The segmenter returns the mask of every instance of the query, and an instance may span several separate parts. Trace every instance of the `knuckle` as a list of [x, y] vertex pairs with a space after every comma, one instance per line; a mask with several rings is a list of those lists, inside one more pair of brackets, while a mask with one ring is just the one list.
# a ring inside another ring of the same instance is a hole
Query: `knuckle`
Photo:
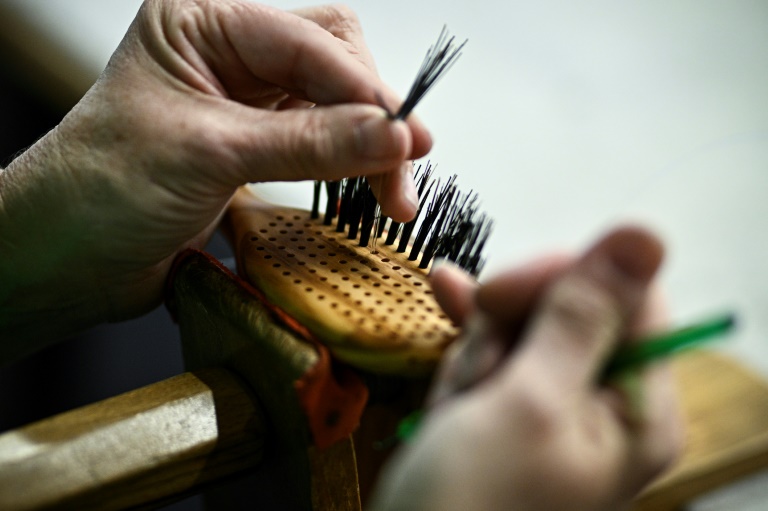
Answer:
[[617, 332], [622, 320], [619, 306], [617, 301], [608, 291], [585, 278], [576, 276], [571, 276], [556, 284], [552, 289], [548, 297], [547, 306], [550, 315], [566, 330], [571, 332], [578, 338], [591, 340], [604, 338], [613, 335]]
[[361, 24], [358, 17], [354, 10], [346, 4], [340, 3], [335, 3], [325, 6], [327, 17], [330, 21], [329, 25], [334, 33], [337, 29], [340, 33], [359, 32]]
[[297, 129], [291, 131], [289, 136], [288, 149], [285, 154], [292, 158], [297, 170], [301, 175], [291, 176], [298, 179], [305, 178], [315, 174], [330, 161], [336, 158], [340, 151], [338, 146], [337, 137], [332, 136], [331, 129], [327, 122], [321, 116], [313, 115], [303, 115]]

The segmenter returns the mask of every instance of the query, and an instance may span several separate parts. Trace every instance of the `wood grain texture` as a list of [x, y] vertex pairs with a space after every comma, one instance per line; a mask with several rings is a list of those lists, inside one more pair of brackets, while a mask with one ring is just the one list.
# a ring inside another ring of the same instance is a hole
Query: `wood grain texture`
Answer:
[[633, 511], [670, 511], [680, 509], [694, 497], [760, 469], [768, 468], [768, 383], [725, 356], [702, 350], [683, 355], [674, 360], [672, 364], [678, 384], [686, 422], [687, 442], [682, 458], [670, 471], [646, 490], [636, 502]]
[[264, 464], [273, 467], [276, 483], [272, 489], [275, 500], [283, 502], [281, 509], [311, 510], [311, 479], [307, 449], [312, 442], [307, 418], [300, 404], [294, 384], [319, 361], [319, 355], [314, 347], [274, 321], [273, 317], [258, 299], [234, 282], [231, 276], [218, 269], [205, 257], [191, 256], [178, 267], [174, 281], [174, 302], [180, 328], [185, 364], [190, 371], [208, 367], [224, 367], [243, 377], [258, 398], [263, 408], [269, 429], [270, 442], [264, 454]]
[[324, 342], [338, 359], [366, 371], [402, 375], [425, 375], [431, 372], [448, 344], [456, 338], [458, 330], [443, 313], [432, 294], [426, 271], [393, 248], [379, 243], [375, 254], [367, 247], [359, 247], [356, 240], [348, 240], [345, 233], [336, 232], [335, 225], [326, 226], [319, 220], [311, 220], [309, 211], [278, 207], [262, 202], [246, 189], [241, 187], [227, 211], [231, 233], [236, 246], [240, 272], [273, 302], [291, 314]]
[[187, 373], [107, 400], [62, 414], [0, 435], [0, 509], [10, 511], [56, 509], [61, 510], [105, 510], [122, 509], [163, 500], [193, 491], [201, 485], [226, 476], [251, 469], [260, 463], [265, 429], [262, 413], [240, 380], [224, 369], [214, 369], [195, 373]]

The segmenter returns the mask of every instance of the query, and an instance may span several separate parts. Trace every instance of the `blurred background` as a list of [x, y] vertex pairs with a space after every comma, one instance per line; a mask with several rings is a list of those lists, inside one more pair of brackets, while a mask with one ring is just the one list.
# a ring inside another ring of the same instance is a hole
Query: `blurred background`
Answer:
[[[719, 346], [768, 378], [768, 28], [768, 4], [759, 0], [644, 2], [585, 1], [501, 2], [373, 1], [351, 0], [347, 3], [358, 13], [381, 76], [405, 96], [426, 51], [445, 23], [459, 39], [469, 38], [463, 57], [415, 110], [432, 131], [436, 145], [429, 157], [442, 175], [458, 174], [461, 189], [478, 191], [485, 209], [496, 221], [483, 277], [547, 251], [577, 251], [616, 222], [640, 222], [657, 230], [666, 241], [670, 253], [662, 275], [674, 322], [687, 322], [728, 309], [739, 314], [739, 330]], [[98, 76], [142, 3], [137, 0], [0, 0], [0, 166], [56, 124]], [[105, 325], [0, 371], [0, 431], [182, 372], [178, 333], [162, 307], [147, 317], [119, 325]], [[279, 183], [261, 188], [277, 202], [308, 207], [311, 195], [309, 184]], [[220, 259], [231, 257], [225, 243], [218, 236], [208, 248]], [[310, 4], [288, 0], [268, 3], [286, 9]], [[176, 506], [196, 510], [194, 500]]]

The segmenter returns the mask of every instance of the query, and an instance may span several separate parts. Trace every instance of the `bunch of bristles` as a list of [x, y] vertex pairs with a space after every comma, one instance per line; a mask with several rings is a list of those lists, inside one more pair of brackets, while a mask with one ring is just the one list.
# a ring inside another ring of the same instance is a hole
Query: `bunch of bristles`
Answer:
[[358, 244], [363, 247], [371, 245], [374, 252], [379, 238], [386, 234], [383, 245], [395, 246], [398, 253], [408, 252], [408, 260], [419, 261], [419, 268], [427, 269], [434, 258], [442, 258], [452, 262], [473, 275], [477, 275], [484, 264], [482, 252], [492, 227], [492, 222], [484, 213], [480, 214], [477, 193], [461, 193], [455, 185], [456, 175], [452, 176], [443, 184], [438, 180], [432, 179], [433, 167], [429, 162], [424, 169], [419, 165], [415, 173], [416, 185], [419, 197], [419, 204], [415, 219], [406, 223], [399, 223], [381, 215], [378, 203], [366, 178], [362, 177], [349, 178], [338, 181], [316, 181], [311, 216], [315, 219], [320, 218], [320, 199], [322, 188], [326, 190], [327, 199], [323, 221], [324, 225], [331, 225], [336, 218], [336, 232], [347, 232], [347, 238], [351, 240], [359, 239]]

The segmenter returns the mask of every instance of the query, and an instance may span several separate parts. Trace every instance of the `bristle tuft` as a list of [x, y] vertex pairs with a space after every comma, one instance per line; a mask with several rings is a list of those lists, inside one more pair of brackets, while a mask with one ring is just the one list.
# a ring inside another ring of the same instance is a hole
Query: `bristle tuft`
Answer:
[[[359, 246], [374, 245], [370, 239], [379, 237], [386, 231], [385, 245], [396, 245], [396, 251], [407, 255], [409, 260], [418, 262], [419, 267], [427, 269], [435, 256], [449, 260], [476, 276], [483, 266], [482, 252], [492, 227], [492, 222], [485, 214], [479, 213], [479, 202], [476, 192], [463, 193], [457, 188], [455, 175], [443, 182], [433, 179], [434, 167], [428, 163], [424, 168], [418, 167], [414, 177], [419, 199], [419, 205], [415, 219], [403, 224], [390, 221], [385, 217], [381, 217], [375, 232], [377, 203], [367, 179], [363, 177], [349, 178], [336, 183], [337, 187], [326, 186], [327, 190], [335, 194], [331, 200], [338, 205], [337, 232], [346, 232], [349, 240], [357, 240]], [[326, 210], [336, 210], [336, 207], [326, 206]]]
[[467, 39], [458, 46], [454, 45], [455, 37], [449, 35], [447, 27], [443, 26], [437, 41], [427, 52], [413, 84], [405, 100], [398, 111], [392, 118], [401, 120], [405, 119], [424, 96], [439, 79], [456, 61], [461, 55], [461, 51], [467, 42]]

